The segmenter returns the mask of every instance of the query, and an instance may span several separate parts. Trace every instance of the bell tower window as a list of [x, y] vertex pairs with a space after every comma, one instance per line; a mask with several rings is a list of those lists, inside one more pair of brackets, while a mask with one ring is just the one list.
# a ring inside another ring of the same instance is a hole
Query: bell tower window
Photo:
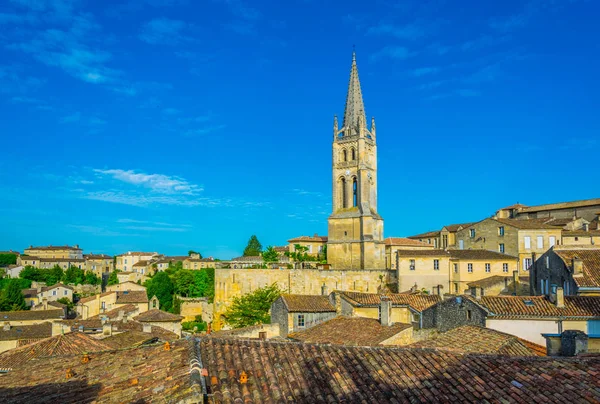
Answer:
[[345, 148], [342, 153], [342, 157], [344, 163], [345, 162], [347, 161], [347, 151]]
[[347, 199], [346, 182], [345, 178], [341, 178], [340, 182], [341, 192], [341, 202], [342, 208], [346, 208], [347, 206]]
[[352, 148], [351, 151], [351, 159], [352, 161], [356, 160], [356, 153], [354, 148]]
[[357, 183], [357, 179], [355, 176], [353, 179], [353, 205], [354, 207], [358, 206], [358, 202]]

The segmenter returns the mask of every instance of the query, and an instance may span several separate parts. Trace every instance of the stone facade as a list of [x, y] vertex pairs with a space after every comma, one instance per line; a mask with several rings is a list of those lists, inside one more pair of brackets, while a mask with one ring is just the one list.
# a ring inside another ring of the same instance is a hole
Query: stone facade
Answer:
[[383, 220], [377, 211], [377, 151], [375, 122], [372, 118], [370, 130], [367, 126], [355, 55], [353, 57], [349, 85], [342, 129], [338, 128], [337, 116], [334, 120], [332, 168], [333, 210], [328, 221], [328, 262], [333, 269], [385, 269], [385, 246], [383, 240]]
[[35, 247], [31, 246], [24, 250], [24, 254], [30, 256], [41, 258], [81, 259], [83, 258], [82, 251], [77, 244], [74, 246], [45, 246]]
[[201, 316], [203, 321], [209, 323], [213, 322], [213, 317], [214, 305], [208, 301], [208, 299], [204, 297], [200, 298], [188, 298], [177, 296], [177, 298], [181, 300], [180, 315], [184, 317], [183, 322], [195, 321], [196, 316]]
[[457, 327], [467, 325], [486, 326], [486, 311], [479, 306], [468, 299], [461, 296], [457, 296], [446, 299], [439, 303], [423, 311], [422, 316], [422, 327], [426, 329], [434, 328], [441, 332], [444, 332]]

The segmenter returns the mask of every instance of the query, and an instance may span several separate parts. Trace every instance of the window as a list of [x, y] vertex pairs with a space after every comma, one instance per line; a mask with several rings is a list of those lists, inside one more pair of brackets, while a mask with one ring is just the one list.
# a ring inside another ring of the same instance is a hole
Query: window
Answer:
[[439, 261], [438, 259], [434, 259], [433, 264], [434, 264], [433, 267], [434, 265], [434, 270], [439, 270]]
[[458, 263], [454, 263], [453, 265], [454, 269], [454, 273], [458, 273], [459, 271], [459, 267]]
[[447, 248], [448, 246], [448, 235], [443, 235], [442, 238], [442, 246], [443, 248]]
[[342, 201], [341, 202], [342, 208], [346, 208], [347, 206], [347, 197], [346, 182], [345, 178], [341, 178], [340, 182], [341, 192], [341, 197]]
[[556, 237], [554, 236], [550, 236], [549, 239], [549, 247], [553, 247], [556, 243]]
[[94, 265], [92, 265], [92, 270], [95, 270], [96, 268], [96, 266]]
[[473, 265], [472, 263], [468, 263], [468, 273], [472, 273], [473, 271]]
[[353, 162], [356, 158], [356, 153], [354, 148], [352, 148], [351, 151], [351, 158]]
[[524, 248], [526, 249], [530, 249], [531, 247], [531, 237], [529, 236], [525, 236], [524, 239]]
[[415, 261], [414, 259], [410, 259], [410, 270], [415, 270]]
[[500, 226], [499, 228], [498, 226], [498, 235], [500, 236], [504, 236], [505, 232], [505, 230], [504, 226]]
[[126, 258], [125, 260], [124, 258], [124, 264], [127, 264], [128, 263]]
[[460, 250], [464, 249], [464, 242], [461, 238], [461, 240], [459, 240], [459, 248]]
[[487, 273], [491, 272], [491, 267], [490, 263], [486, 263], [485, 266], [485, 272]]
[[57, 295], [57, 291], [55, 290], [53, 290], [52, 295], [55, 296]]
[[471, 310], [467, 310], [466, 313], [466, 319], [468, 320], [472, 320], [472, 312]]
[[499, 246], [499, 252], [501, 253], [505, 253], [505, 245], [504, 243], [500, 243]]
[[357, 183], [357, 179], [355, 176], [353, 179], [353, 205], [354, 207], [358, 206], [358, 200]]
[[545, 264], [547, 270], [549, 267], [549, 256], [546, 256], [545, 259]]
[[543, 244], [544, 246], [543, 240], [543, 236], [539, 235], [541, 236], [537, 236], [537, 248], [539, 249], [543, 249]]
[[523, 264], [524, 270], [529, 270], [532, 264], [532, 259], [530, 258], [524, 258], [523, 260]]
[[475, 229], [470, 229], [470, 238], [475, 238], [476, 233]]
[[457, 295], [458, 291], [458, 283], [454, 283], [454, 291]]
[[104, 302], [101, 302], [101, 308], [104, 310], [106, 307], [106, 302], [102, 301]]
[[381, 321], [381, 316], [382, 312], [381, 309], [381, 305], [379, 305], [378, 308], [378, 320]]
[[299, 314], [298, 317], [298, 327], [305, 327], [305, 318], [304, 314]]
[[503, 263], [503, 271], [504, 273], [508, 273], [508, 263]]
[[308, 247], [308, 253], [312, 253], [312, 248], [313, 246], [311, 245], [306, 246]]
[[347, 151], [344, 149], [342, 152], [342, 159], [345, 163], [347, 160]]
[[588, 231], [589, 229], [589, 225], [586, 223], [584, 223], [582, 228], [584, 232], [585, 231]]
[[64, 296], [67, 296], [68, 295], [68, 291], [66, 289], [64, 292]]

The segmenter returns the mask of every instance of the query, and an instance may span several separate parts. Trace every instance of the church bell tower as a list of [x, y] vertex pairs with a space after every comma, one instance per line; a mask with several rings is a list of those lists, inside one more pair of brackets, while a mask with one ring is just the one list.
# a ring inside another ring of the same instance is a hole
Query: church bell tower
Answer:
[[370, 130], [367, 125], [356, 60], [356, 56], [353, 51], [352, 63], [344, 116], [341, 128], [339, 128], [337, 117], [334, 116], [332, 169], [333, 173], [333, 211], [328, 220], [328, 238], [327, 249], [328, 263], [335, 269], [385, 269], [385, 246], [383, 240], [383, 220], [377, 211], [377, 153], [375, 119], [371, 119]]

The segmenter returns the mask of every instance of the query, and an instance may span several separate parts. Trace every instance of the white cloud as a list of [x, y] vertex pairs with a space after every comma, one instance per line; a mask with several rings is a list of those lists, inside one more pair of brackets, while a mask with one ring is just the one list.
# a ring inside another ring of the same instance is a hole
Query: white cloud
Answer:
[[103, 170], [101, 169], [93, 169], [97, 174], [109, 176], [116, 180], [130, 184], [147, 188], [157, 193], [166, 194], [195, 195], [202, 191], [203, 187], [191, 183], [182, 178], [160, 174], [148, 174], [132, 170], [112, 169]]

